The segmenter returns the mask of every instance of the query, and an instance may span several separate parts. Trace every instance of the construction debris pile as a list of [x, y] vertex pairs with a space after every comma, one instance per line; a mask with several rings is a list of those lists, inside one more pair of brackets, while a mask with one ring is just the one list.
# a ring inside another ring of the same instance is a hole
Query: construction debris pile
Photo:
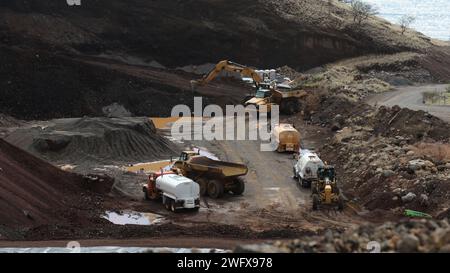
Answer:
[[270, 243], [255, 245], [244, 245], [236, 247], [235, 252], [241, 253], [245, 252], [258, 253], [264, 252], [269, 253], [299, 253], [322, 252], [341, 252], [345, 253], [358, 252], [362, 253], [397, 252], [403, 253], [422, 252], [426, 253], [435, 252], [439, 252], [450, 253], [450, 225], [447, 220], [438, 221], [430, 220], [417, 220], [415, 221], [401, 221], [396, 223], [388, 222], [379, 226], [371, 225], [362, 225], [357, 228], [348, 230], [344, 232], [338, 231], [328, 230], [321, 236], [306, 236], [295, 240]]

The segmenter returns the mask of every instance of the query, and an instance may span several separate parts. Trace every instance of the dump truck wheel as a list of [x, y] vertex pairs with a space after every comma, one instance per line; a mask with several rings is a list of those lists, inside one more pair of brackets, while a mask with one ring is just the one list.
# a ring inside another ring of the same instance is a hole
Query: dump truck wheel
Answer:
[[214, 180], [210, 181], [209, 181], [207, 189], [208, 194], [210, 197], [215, 199], [220, 197], [223, 195], [224, 189], [223, 185], [220, 181]]
[[339, 195], [338, 200], [338, 210], [343, 210], [344, 208], [344, 200], [342, 196], [343, 195]]
[[206, 196], [207, 192], [207, 188], [208, 182], [205, 178], [199, 178], [198, 180], [197, 178], [198, 185], [199, 183], [200, 191], [200, 195], [202, 196]]
[[319, 203], [319, 198], [318, 194], [313, 194], [312, 198], [312, 202], [313, 202], [312, 208], [314, 211], [318, 209]]
[[237, 178], [231, 190], [231, 192], [235, 195], [242, 195], [245, 190], [245, 185], [244, 181], [240, 178]]

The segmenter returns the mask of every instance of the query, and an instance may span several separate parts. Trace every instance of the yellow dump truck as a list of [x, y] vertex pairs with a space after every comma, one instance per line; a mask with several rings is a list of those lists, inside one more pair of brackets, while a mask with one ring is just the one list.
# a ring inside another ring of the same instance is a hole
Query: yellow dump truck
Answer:
[[193, 151], [183, 151], [180, 156], [180, 158], [173, 163], [172, 170], [197, 182], [200, 186], [200, 195], [207, 195], [213, 198], [219, 198], [226, 192], [230, 192], [236, 195], [241, 195], [245, 189], [245, 185], [242, 176], [246, 175], [248, 171], [247, 165], [216, 160], [201, 155], [197, 152]]
[[272, 139], [274, 139], [277, 145], [276, 150], [279, 152], [298, 152], [300, 145], [300, 133], [290, 124], [279, 124], [274, 127], [272, 131]]
[[255, 96], [246, 101], [244, 105], [253, 105], [260, 111], [260, 107], [264, 105], [268, 108], [266, 110], [269, 114], [271, 111], [272, 105], [278, 105], [281, 113], [289, 115], [299, 112], [301, 109], [301, 104], [300, 100], [308, 95], [307, 91], [302, 90], [292, 89], [289, 87], [283, 85], [273, 86], [271, 84], [262, 82], [259, 85]]

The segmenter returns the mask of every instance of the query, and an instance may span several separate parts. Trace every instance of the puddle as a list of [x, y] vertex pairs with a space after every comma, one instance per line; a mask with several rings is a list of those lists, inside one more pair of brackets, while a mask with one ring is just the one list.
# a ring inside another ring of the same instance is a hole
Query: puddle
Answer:
[[132, 211], [123, 211], [119, 213], [110, 211], [106, 211], [104, 215], [100, 217], [105, 219], [117, 225], [152, 225], [161, 223], [166, 220], [161, 215], [150, 213], [144, 213]]

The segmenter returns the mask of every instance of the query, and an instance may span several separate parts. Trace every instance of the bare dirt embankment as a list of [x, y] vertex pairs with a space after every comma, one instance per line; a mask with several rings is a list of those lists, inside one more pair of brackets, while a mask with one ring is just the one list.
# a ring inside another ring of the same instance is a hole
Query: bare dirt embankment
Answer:
[[0, 238], [19, 238], [24, 235], [29, 228], [44, 225], [53, 225], [60, 224], [76, 226], [87, 225], [92, 222], [92, 215], [97, 213], [103, 207], [103, 199], [101, 195], [108, 191], [112, 185], [111, 180], [105, 179], [94, 180], [75, 174], [65, 172], [9, 144], [3, 140], [0, 140], [0, 203], [1, 207], [0, 216]]
[[326, 6], [323, 1], [302, 1], [294, 0], [272, 1], [208, 1], [204, 0], [175, 2], [134, 0], [126, 2], [101, 0], [88, 2], [79, 7], [70, 7], [64, 1], [8, 0], [0, 3], [0, 73], [4, 79], [0, 84], [4, 96], [0, 103], [0, 112], [24, 119], [43, 119], [102, 115], [102, 107], [118, 102], [137, 116], [168, 116], [172, 106], [179, 104], [192, 104], [192, 95], [204, 96], [205, 103], [230, 104], [240, 102], [248, 91], [239, 85], [229, 86], [217, 82], [191, 93], [189, 81], [199, 76], [169, 69], [183, 66], [217, 62], [222, 59], [229, 59], [243, 64], [266, 68], [288, 65], [297, 69], [307, 69], [345, 58], [373, 54], [406, 51], [422, 51], [432, 45], [423, 35], [413, 32], [405, 36], [385, 21], [373, 17], [361, 27], [355, 27], [349, 9], [342, 5]]

